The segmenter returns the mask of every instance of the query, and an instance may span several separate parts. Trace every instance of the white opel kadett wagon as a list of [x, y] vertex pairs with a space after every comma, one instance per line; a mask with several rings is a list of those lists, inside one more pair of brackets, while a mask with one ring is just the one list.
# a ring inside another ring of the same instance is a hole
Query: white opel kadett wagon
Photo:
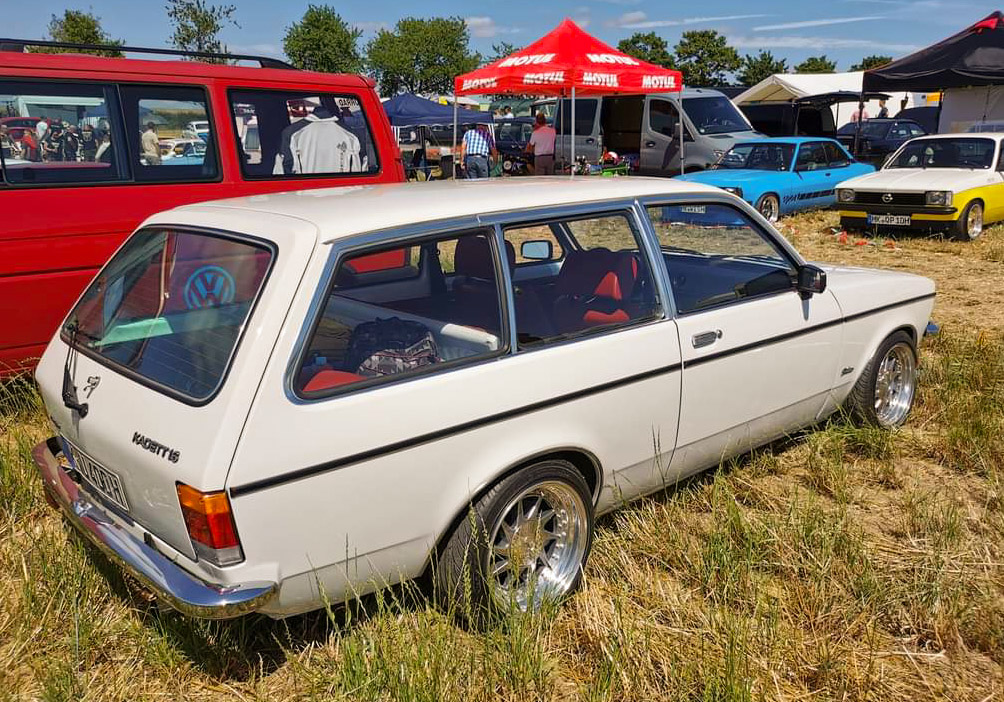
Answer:
[[425, 574], [447, 594], [468, 604], [530, 607], [573, 590], [589, 555], [596, 515], [846, 408], [863, 421], [894, 428], [905, 421], [915, 396], [918, 345], [933, 309], [934, 284], [925, 278], [893, 272], [810, 266], [751, 207], [719, 189], [659, 179], [523, 179], [351, 188], [268, 195], [182, 207], [152, 217], [124, 244], [84, 293], [43, 356], [36, 374], [56, 435], [34, 451], [48, 494], [72, 524], [123, 568], [177, 609], [200, 617], [228, 617], [255, 610], [279, 618]]

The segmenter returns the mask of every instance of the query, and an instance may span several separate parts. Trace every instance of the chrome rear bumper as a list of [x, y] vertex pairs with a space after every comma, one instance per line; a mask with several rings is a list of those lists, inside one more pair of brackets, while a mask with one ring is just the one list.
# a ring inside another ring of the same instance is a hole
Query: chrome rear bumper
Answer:
[[278, 584], [270, 582], [255, 582], [236, 585], [221, 585], [205, 582], [188, 573], [152, 546], [137, 538], [110, 519], [104, 510], [83, 493], [60, 464], [58, 457], [62, 452], [58, 439], [52, 438], [33, 447], [32, 455], [41, 475], [47, 495], [76, 529], [119, 566], [178, 611], [193, 617], [220, 619], [236, 617], [259, 609], [275, 594]]

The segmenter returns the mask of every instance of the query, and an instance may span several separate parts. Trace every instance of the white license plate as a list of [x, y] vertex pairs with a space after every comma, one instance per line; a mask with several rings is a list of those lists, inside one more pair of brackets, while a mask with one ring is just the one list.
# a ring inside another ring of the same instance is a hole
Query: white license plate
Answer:
[[125, 511], [129, 510], [121, 480], [118, 475], [102, 466], [75, 447], [71, 447], [74, 465], [77, 471], [89, 486], [102, 496]]
[[867, 219], [868, 224], [902, 226], [910, 226], [912, 221], [911, 215], [879, 215], [869, 214]]

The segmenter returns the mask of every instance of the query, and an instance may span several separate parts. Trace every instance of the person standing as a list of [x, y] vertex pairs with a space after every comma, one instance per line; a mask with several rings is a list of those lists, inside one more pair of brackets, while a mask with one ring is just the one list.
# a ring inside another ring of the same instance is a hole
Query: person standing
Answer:
[[503, 110], [501, 117], [503, 119], [514, 119], [514, 115], [510, 106], [506, 105]]
[[96, 154], [100, 141], [96, 136], [92, 124], [85, 124], [82, 128], [80, 135], [80, 151], [83, 161], [92, 162], [96, 160]]
[[886, 99], [879, 99], [879, 111], [877, 117], [879, 119], [885, 119], [889, 117], [889, 111], [886, 105]]
[[66, 127], [63, 138], [63, 160], [73, 162], [78, 161], [80, 149], [80, 140], [76, 126], [71, 124]]
[[556, 132], [552, 126], [548, 125], [546, 117], [542, 112], [538, 112], [535, 119], [536, 124], [528, 144], [526, 150], [534, 155], [534, 169], [535, 175], [554, 175], [554, 159]]
[[39, 120], [35, 126], [35, 130], [38, 142], [41, 143], [45, 136], [49, 128], [48, 120], [45, 115], [41, 115]]
[[152, 122], [148, 122], [145, 130], [141, 137], [141, 146], [142, 156], [148, 166], [157, 166], [161, 165], [161, 156], [160, 152], [159, 139], [156, 132], [156, 125]]
[[475, 179], [488, 178], [490, 174], [489, 157], [497, 157], [497, 150], [487, 124], [479, 124], [465, 132], [461, 146], [461, 163], [467, 179]]
[[55, 122], [51, 125], [47, 125], [44, 138], [40, 141], [41, 157], [43, 162], [60, 162], [64, 160], [64, 140], [63, 127], [59, 122]]

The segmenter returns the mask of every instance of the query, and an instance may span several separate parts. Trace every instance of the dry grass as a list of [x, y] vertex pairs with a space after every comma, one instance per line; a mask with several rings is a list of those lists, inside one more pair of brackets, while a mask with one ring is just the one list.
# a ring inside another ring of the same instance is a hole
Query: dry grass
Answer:
[[194, 622], [159, 609], [71, 535], [44, 503], [30, 466], [29, 447], [45, 435], [44, 414], [32, 389], [25, 384], [0, 388], [0, 700], [329, 700], [663, 700], [996, 700], [1004, 695], [1004, 270], [1004, 231], [993, 229], [976, 246], [914, 238], [859, 246], [829, 234], [833, 214], [815, 214], [784, 220], [784, 231], [810, 259], [917, 271], [938, 279], [940, 292], [934, 318], [944, 324], [943, 336], [924, 347], [922, 393], [911, 422], [897, 434], [855, 428], [839, 421], [756, 453], [667, 493], [638, 502], [602, 520], [583, 588], [560, 609], [514, 619], [487, 633], [467, 630], [427, 604], [415, 587], [397, 588], [342, 608], [277, 623], [256, 616], [229, 623]]

